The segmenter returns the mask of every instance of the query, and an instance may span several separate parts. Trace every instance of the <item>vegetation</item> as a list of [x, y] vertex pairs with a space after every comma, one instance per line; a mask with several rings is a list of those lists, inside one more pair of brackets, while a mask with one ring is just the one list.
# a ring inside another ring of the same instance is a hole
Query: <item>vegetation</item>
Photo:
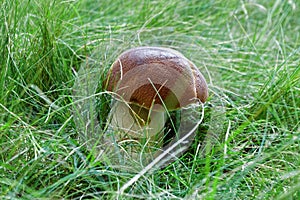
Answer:
[[[79, 199], [83, 198], [116, 199], [275, 199], [299, 199], [300, 195], [300, 15], [300, 2], [295, 0], [234, 0], [230, 1], [216, 0], [204, 1], [190, 0], [152, 1], [116, 0], [112, 1], [80, 0], [61, 1], [13, 0], [2, 0], [0, 8], [0, 199]], [[87, 150], [79, 137], [79, 129], [75, 119], [73, 91], [79, 73], [88, 57], [93, 56], [99, 68], [99, 83], [97, 91], [99, 123], [104, 124], [107, 116], [108, 95], [103, 91], [100, 83], [111, 64], [121, 52], [132, 47], [145, 45], [169, 47], [178, 50], [195, 63], [206, 78], [208, 83], [210, 95], [206, 108], [205, 118], [199, 129], [198, 134], [189, 151], [172, 164], [153, 173], [147, 173], [131, 184], [134, 173], [122, 172], [105, 165], [94, 158], [94, 150]], [[128, 187], [121, 193], [121, 189], [126, 183]], [[205, 141], [205, 136], [212, 137]]]

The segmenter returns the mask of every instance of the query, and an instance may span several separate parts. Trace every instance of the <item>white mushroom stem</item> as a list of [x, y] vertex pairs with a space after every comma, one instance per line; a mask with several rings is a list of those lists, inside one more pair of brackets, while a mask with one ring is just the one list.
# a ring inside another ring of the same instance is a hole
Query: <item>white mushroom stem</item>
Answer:
[[[115, 102], [111, 111], [110, 116], [111, 120], [110, 125], [114, 133], [114, 137], [116, 142], [120, 142], [126, 140], [139, 140], [143, 138], [148, 142], [160, 142], [156, 139], [162, 137], [158, 137], [162, 131], [164, 127], [166, 120], [165, 113], [161, 105], [154, 105], [153, 108], [149, 112], [149, 117], [148, 115], [148, 111], [143, 113], [143, 116], [138, 116], [130, 106], [124, 102], [119, 101]], [[146, 114], [146, 119], [144, 118]]]

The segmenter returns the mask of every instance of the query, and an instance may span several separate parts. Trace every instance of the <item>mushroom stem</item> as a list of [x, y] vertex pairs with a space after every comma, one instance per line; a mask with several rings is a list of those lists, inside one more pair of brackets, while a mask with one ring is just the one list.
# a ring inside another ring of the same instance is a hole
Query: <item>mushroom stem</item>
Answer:
[[113, 108], [110, 113], [110, 117], [111, 121], [110, 123], [111, 129], [109, 129], [113, 131], [114, 140], [119, 146], [121, 143], [132, 142], [138, 144], [139, 147], [135, 148], [131, 148], [133, 152], [128, 153], [135, 153], [139, 154], [142, 153], [136, 149], [141, 148], [143, 149], [148, 153], [156, 150], [162, 147], [163, 142], [162, 140], [163, 130], [166, 120], [165, 113], [161, 105], [154, 105], [152, 109], [149, 110], [140, 106], [119, 101], [116, 101], [113, 106]]

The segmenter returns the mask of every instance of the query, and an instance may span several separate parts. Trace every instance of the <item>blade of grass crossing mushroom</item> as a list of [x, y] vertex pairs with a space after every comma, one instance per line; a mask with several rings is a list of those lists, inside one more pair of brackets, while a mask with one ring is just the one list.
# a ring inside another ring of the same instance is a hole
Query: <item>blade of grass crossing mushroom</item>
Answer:
[[118, 195], [122, 195], [126, 189], [136, 182], [137, 181], [149, 171], [155, 167], [162, 165], [165, 162], [166, 158], [170, 157], [172, 153], [171, 152], [178, 146], [193, 134], [194, 132], [202, 122], [204, 117], [204, 108], [202, 105], [202, 113], [201, 117], [197, 123], [186, 135], [181, 138], [171, 146], [163, 152], [158, 156], [150, 163], [137, 174], [131, 179], [127, 182], [119, 189], [118, 194]]

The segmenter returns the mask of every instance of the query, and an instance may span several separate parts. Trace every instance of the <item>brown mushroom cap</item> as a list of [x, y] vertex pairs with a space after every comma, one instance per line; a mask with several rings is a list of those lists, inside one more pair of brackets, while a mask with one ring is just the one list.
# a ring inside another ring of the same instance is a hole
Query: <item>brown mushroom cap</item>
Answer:
[[135, 103], [143, 107], [148, 109], [155, 104], [162, 104], [161, 99], [169, 111], [186, 106], [194, 102], [197, 98], [203, 103], [205, 102], [208, 96], [208, 90], [206, 82], [203, 76], [194, 64], [177, 51], [171, 49], [158, 47], [137, 47], [129, 50], [121, 54], [115, 62], [113, 63], [105, 81], [104, 85], [108, 91], [112, 91], [121, 96], [126, 101], [129, 103]]

